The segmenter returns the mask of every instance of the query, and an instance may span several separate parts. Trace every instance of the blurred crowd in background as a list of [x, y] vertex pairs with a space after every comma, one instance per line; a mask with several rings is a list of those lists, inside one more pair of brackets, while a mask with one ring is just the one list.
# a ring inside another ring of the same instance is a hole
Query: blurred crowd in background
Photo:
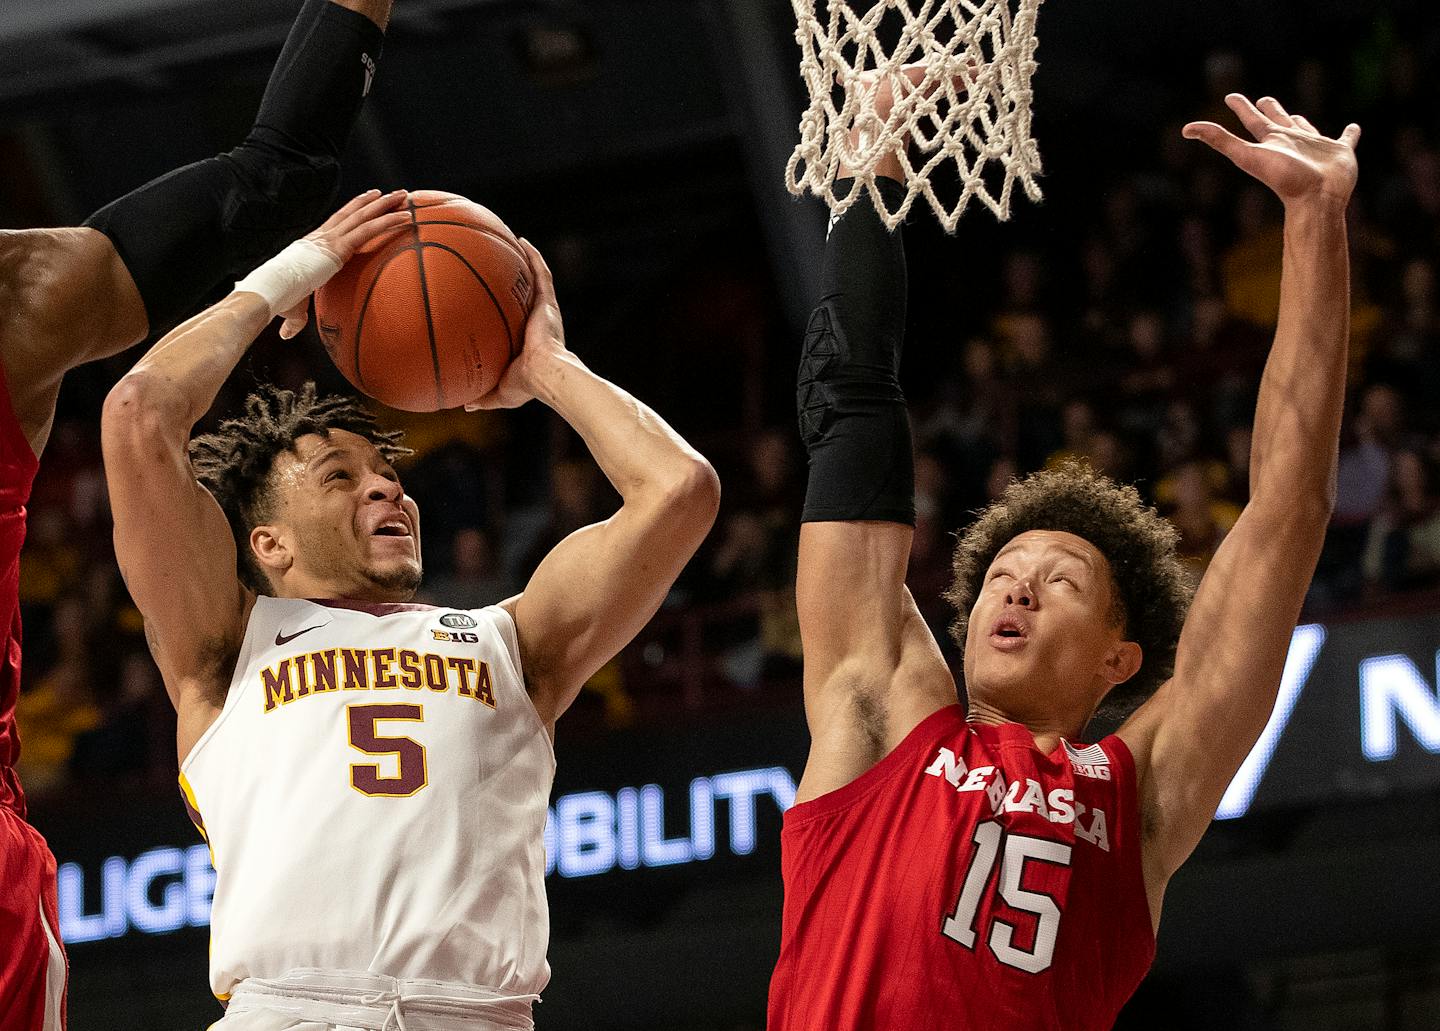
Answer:
[[[1184, 558], [1199, 579], [1247, 500], [1253, 407], [1279, 301], [1283, 213], [1269, 192], [1178, 132], [1193, 117], [1235, 124], [1217, 98], [1247, 85], [1247, 70], [1233, 53], [1212, 53], [1188, 109], [1167, 112], [1165, 130], [1120, 152], [1071, 155], [1091, 176], [1028, 218], [1062, 227], [1048, 234], [988, 232], [985, 259], [997, 288], [961, 291], [964, 318], [914, 317], [905, 379], [915, 434], [918, 521], [910, 571], [912, 592], [958, 670], [945, 601], [955, 531], [1018, 475], [1073, 458], [1136, 485], [1180, 530]], [[1285, 103], [1332, 134], [1352, 120], [1363, 124], [1361, 184], [1350, 214], [1353, 297], [1351, 391], [1346, 414], [1333, 522], [1307, 606], [1317, 617], [1440, 587], [1440, 131], [1418, 48], [1392, 38], [1372, 44], [1347, 67], [1312, 59], [1294, 66]], [[33, 495], [21, 574], [26, 666], [20, 705], [23, 784], [36, 799], [87, 778], [174, 789], [173, 716], [113, 559], [97, 428], [103, 392], [137, 355], [133, 353], [73, 375]], [[794, 704], [800, 655], [792, 586], [805, 469], [792, 420], [776, 383], [741, 385], [764, 403], [748, 406], [745, 420], [694, 440], [719, 466], [726, 496], [716, 528], [651, 627], [592, 682], [567, 724], [580, 733], [764, 702]], [[618, 500], [578, 443], [538, 415], [478, 417], [458, 414], [414, 422], [416, 455], [401, 471], [423, 514], [426, 583], [419, 600], [461, 608], [489, 604], [519, 591], [541, 556], [565, 534], [612, 511]], [[769, 357], [743, 375], [785, 378], [798, 343], [774, 315], [745, 305], [768, 290], [763, 262], [725, 280], [676, 284], [679, 323], [752, 334]], [[579, 258], [551, 240], [563, 304]], [[974, 264], [963, 238], [933, 251], [939, 261]], [[315, 371], [298, 360], [280, 363], [276, 377], [296, 384]], [[523, 432], [549, 442], [518, 457], [513, 443]], [[663, 415], [686, 403], [681, 397], [644, 396]], [[915, 267], [912, 241], [912, 282], [935, 277]], [[233, 407], [240, 382], [220, 402]]]

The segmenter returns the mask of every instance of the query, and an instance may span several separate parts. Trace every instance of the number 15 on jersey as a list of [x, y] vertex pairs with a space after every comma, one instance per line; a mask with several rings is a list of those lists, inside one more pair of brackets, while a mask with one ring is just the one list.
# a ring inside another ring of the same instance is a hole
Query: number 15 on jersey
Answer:
[[1001, 963], [1031, 973], [1040, 973], [1051, 966], [1062, 913], [1056, 901], [1048, 895], [1021, 887], [1027, 862], [1047, 863], [1064, 867], [1071, 862], [1071, 846], [1060, 842], [1015, 834], [1005, 835], [1001, 825], [992, 821], [978, 824], [973, 837], [975, 851], [970, 860], [955, 909], [943, 922], [942, 933], [966, 948], [974, 951], [981, 929], [976, 927], [978, 909], [999, 858], [998, 895], [1011, 908], [1037, 917], [1033, 948], [1029, 951], [1014, 946], [1015, 926], [996, 917], [991, 918], [987, 946]]

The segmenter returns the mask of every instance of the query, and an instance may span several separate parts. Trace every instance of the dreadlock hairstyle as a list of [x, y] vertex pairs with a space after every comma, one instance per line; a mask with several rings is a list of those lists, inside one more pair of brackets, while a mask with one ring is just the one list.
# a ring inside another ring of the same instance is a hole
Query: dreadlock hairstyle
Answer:
[[1142, 666], [1135, 676], [1112, 691], [1101, 710], [1116, 719], [1134, 710], [1172, 675], [1178, 640], [1193, 590], [1175, 551], [1179, 536], [1175, 528], [1144, 502], [1133, 486], [1122, 486], [1082, 464], [1072, 462], [1010, 483], [1001, 498], [986, 508], [960, 538], [953, 560], [954, 582], [945, 597], [958, 611], [950, 633], [963, 650], [970, 612], [986, 572], [999, 551], [1017, 535], [1033, 530], [1063, 531], [1081, 537], [1102, 553], [1109, 563], [1116, 602], [1111, 620], [1143, 650]]
[[306, 382], [298, 393], [262, 382], [244, 401], [244, 416], [223, 420], [216, 432], [195, 437], [189, 444], [190, 463], [198, 481], [210, 491], [226, 515], [237, 545], [239, 578], [256, 593], [267, 594], [272, 588], [248, 545], [250, 530], [272, 518], [274, 499], [270, 476], [276, 457], [292, 448], [298, 438], [311, 433], [326, 436], [334, 429], [350, 431], [368, 440], [388, 462], [413, 453], [400, 443], [404, 433], [378, 429], [374, 415], [353, 398], [340, 395], [318, 396], [314, 382]]

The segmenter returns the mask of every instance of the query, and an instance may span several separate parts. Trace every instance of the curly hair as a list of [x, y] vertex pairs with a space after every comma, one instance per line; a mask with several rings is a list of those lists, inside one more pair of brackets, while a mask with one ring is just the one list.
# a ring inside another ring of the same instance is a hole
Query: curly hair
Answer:
[[195, 437], [189, 444], [190, 463], [197, 479], [216, 499], [230, 524], [237, 546], [237, 571], [242, 582], [260, 594], [272, 590], [248, 543], [250, 530], [272, 518], [276, 499], [270, 477], [277, 456], [292, 449], [297, 438], [309, 434], [328, 436], [332, 429], [346, 430], [367, 439], [388, 462], [412, 453], [400, 443], [404, 433], [378, 429], [374, 415], [353, 398], [340, 395], [318, 396], [314, 382], [306, 382], [298, 393], [262, 382], [244, 401], [244, 416], [222, 420], [216, 432]]
[[1193, 591], [1184, 567], [1176, 555], [1178, 532], [1151, 507], [1145, 504], [1133, 486], [1123, 486], [1083, 465], [1073, 462], [1011, 482], [999, 500], [987, 507], [961, 536], [953, 558], [954, 581], [945, 598], [958, 610], [951, 634], [963, 650], [971, 609], [986, 572], [1000, 550], [1015, 537], [1032, 529], [1069, 532], [1091, 543], [1109, 562], [1116, 604], [1111, 621], [1143, 649], [1142, 665], [1136, 675], [1110, 693], [1101, 711], [1115, 719], [1130, 713], [1172, 675], [1177, 643]]

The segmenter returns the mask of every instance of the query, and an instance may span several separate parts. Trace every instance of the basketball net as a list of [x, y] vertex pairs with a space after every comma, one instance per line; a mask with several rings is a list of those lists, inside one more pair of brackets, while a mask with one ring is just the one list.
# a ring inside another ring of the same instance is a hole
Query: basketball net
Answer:
[[[877, 0], [861, 14], [848, 5], [863, 0], [791, 0], [798, 19], [796, 38], [802, 50], [801, 72], [809, 94], [809, 106], [800, 122], [800, 141], [786, 167], [787, 188], [796, 196], [808, 191], [825, 200], [837, 216], [866, 192], [891, 230], [904, 220], [916, 198], [923, 195], [947, 232], [952, 232], [972, 198], [979, 200], [1001, 220], [1008, 220], [1012, 187], [1017, 179], [1032, 202], [1042, 199], [1035, 177], [1041, 172], [1041, 158], [1031, 135], [1031, 78], [1036, 67], [1036, 17], [1041, 0]], [[906, 195], [892, 211], [875, 186], [875, 166], [888, 154], [897, 154], [905, 173]], [[959, 173], [960, 195], [949, 204], [936, 194], [931, 176], [949, 161]], [[887, 118], [877, 115], [876, 94], [887, 84], [896, 100]], [[855, 172], [853, 181], [841, 196], [835, 184], [842, 166]], [[914, 85], [902, 70], [907, 64], [923, 67], [923, 78]], [[898, 28], [899, 42], [888, 53], [878, 34], [894, 36]], [[820, 4], [828, 8], [828, 17], [816, 15]]]

